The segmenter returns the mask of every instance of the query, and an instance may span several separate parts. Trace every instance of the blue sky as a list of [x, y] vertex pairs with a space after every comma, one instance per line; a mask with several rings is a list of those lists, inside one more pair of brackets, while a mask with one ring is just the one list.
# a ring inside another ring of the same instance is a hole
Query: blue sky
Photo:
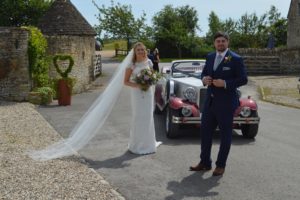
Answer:
[[[135, 17], [140, 17], [143, 11], [146, 13], [146, 17], [147, 19], [146, 23], [150, 26], [152, 17], [157, 13], [162, 10], [165, 5], [173, 5], [173, 7], [176, 7], [188, 5], [196, 9], [197, 11], [199, 20], [198, 24], [203, 32], [197, 33], [202, 36], [208, 31], [208, 17], [210, 12], [213, 11], [217, 14], [220, 19], [223, 20], [227, 19], [230, 17], [236, 20], [246, 13], [250, 14], [255, 12], [259, 16], [270, 10], [271, 5], [274, 5], [279, 11], [283, 17], [287, 17], [288, 12], [290, 3], [290, 0], [122, 0], [114, 0], [115, 3], [119, 2], [120, 4], [125, 5], [131, 5], [132, 11]], [[99, 23], [96, 17], [98, 12], [95, 6], [93, 5], [92, 0], [70, 0], [92, 26]], [[95, 0], [98, 5], [105, 5], [106, 8], [111, 5], [111, 0]]]

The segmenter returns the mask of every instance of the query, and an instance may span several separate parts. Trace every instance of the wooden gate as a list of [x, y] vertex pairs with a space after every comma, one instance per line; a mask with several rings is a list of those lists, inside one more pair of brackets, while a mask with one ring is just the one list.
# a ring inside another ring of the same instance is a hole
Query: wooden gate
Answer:
[[280, 58], [277, 56], [243, 56], [245, 66], [246, 66], [248, 74], [251, 75], [272, 75], [281, 74], [283, 73], [282, 69], [280, 65]]

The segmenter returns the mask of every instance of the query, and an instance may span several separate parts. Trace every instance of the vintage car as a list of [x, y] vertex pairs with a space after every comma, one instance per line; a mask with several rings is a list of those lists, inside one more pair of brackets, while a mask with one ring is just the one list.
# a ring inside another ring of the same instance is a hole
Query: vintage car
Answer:
[[[201, 113], [204, 104], [207, 88], [200, 79], [203, 68], [205, 64], [205, 60], [176, 60], [172, 62], [171, 66], [166, 66], [161, 69], [162, 77], [155, 87], [155, 114], [165, 114], [165, 130], [167, 138], [174, 138], [178, 136], [180, 131], [178, 130], [189, 126], [193, 126], [196, 128], [201, 128]], [[260, 119], [258, 115], [256, 102], [249, 96], [246, 98], [241, 98], [241, 94], [239, 90], [240, 100], [240, 106], [236, 109], [234, 117], [233, 128], [241, 130], [243, 136], [247, 138], [253, 138], [257, 135]]]

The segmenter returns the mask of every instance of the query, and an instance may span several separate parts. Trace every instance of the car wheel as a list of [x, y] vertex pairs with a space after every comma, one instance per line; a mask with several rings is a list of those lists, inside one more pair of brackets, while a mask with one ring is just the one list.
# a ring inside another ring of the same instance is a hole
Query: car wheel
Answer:
[[[258, 130], [259, 124], [242, 124], [241, 129], [243, 137], [251, 139], [255, 138], [258, 132]], [[252, 115], [252, 117], [256, 117], [258, 116], [257, 113], [256, 111], [256, 113]]]
[[177, 137], [179, 133], [178, 134], [179, 125], [177, 124], [172, 123], [172, 118], [173, 114], [175, 116], [179, 116], [177, 111], [172, 109], [168, 107], [166, 109], [166, 136], [169, 138], [175, 138]]

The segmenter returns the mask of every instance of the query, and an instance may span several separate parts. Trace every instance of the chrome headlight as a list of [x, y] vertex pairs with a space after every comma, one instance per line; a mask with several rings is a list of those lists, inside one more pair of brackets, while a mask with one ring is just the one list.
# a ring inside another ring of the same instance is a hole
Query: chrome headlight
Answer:
[[249, 117], [251, 114], [251, 109], [248, 107], [242, 107], [241, 112], [240, 110], [240, 115], [243, 117]]
[[183, 116], [187, 117], [192, 115], [192, 108], [189, 106], [184, 106], [183, 108], [182, 106], [182, 111], [181, 111]]
[[191, 87], [187, 87], [183, 92], [184, 97], [190, 101], [195, 102], [196, 102], [197, 97], [197, 93], [195, 89], [196, 88]]

